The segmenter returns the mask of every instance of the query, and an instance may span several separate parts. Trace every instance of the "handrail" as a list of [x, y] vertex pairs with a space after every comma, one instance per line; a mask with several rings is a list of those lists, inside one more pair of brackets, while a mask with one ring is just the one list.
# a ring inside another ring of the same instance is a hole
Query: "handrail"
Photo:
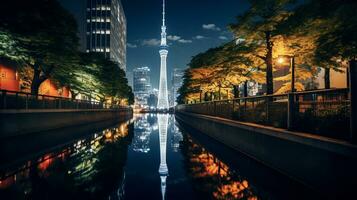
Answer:
[[[290, 94], [289, 93], [285, 93], [283, 94], [279, 94], [265, 95], [255, 96], [243, 97], [228, 99], [217, 100], [200, 102], [196, 103], [188, 104], [179, 104], [182, 105], [197, 105], [206, 103], [217, 102], [236, 101], [243, 100], [258, 99], [267, 98], [272, 97], [270, 98], [282, 97], [286, 97]], [[347, 92], [350, 90], [347, 88], [338, 88], [334, 89], [324, 89], [318, 90], [304, 91], [291, 93], [296, 95], [313, 94], [320, 94], [334, 92]]]
[[291, 130], [306, 132], [322, 135], [338, 139], [348, 139], [350, 111], [351, 97], [348, 89], [338, 89], [316, 90], [274, 95], [255, 96], [204, 102], [189, 104], [181, 104], [176, 107], [176, 112], [186, 112], [226, 118], [234, 120], [247, 122]]
[[[35, 109], [42, 108], [46, 107], [46, 109], [64, 109], [65, 107], [69, 107], [73, 109], [80, 109], [84, 107], [87, 109], [102, 109], [125, 108], [130, 108], [127, 106], [123, 106], [119, 105], [109, 104], [97, 101], [87, 100], [74, 99], [65, 97], [54, 96], [38, 94], [34, 94], [20, 91], [0, 90], [0, 109], [20, 109], [18, 108], [24, 109]], [[38, 104], [33, 108], [29, 108], [29, 103], [33, 103]], [[14, 102], [8, 101], [8, 98], [15, 98]], [[20, 104], [22, 99], [26, 104]], [[44, 105], [47, 103], [52, 102], [51, 105]], [[8, 106], [8, 104], [12, 104], [12, 106]], [[67, 103], [67, 106], [61, 104], [64, 104]]]

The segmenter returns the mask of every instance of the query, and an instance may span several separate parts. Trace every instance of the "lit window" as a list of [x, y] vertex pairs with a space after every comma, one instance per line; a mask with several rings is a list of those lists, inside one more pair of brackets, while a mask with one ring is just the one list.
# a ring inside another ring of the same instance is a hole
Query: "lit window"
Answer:
[[104, 52], [104, 49], [100, 49], [100, 52]]
[[85, 51], [88, 53], [91, 51], [88, 49]]
[[103, 31], [102, 29], [101, 34], [105, 34], [104, 29]]
[[106, 22], [110, 22], [110, 18], [108, 18], [107, 17]]
[[90, 23], [90, 21], [91, 20], [87, 19], [87, 23]]
[[98, 48], [97, 47], [96, 52], [100, 52], [102, 50]]
[[110, 52], [110, 49], [108, 48], [106, 48], [106, 52]]
[[106, 34], [110, 34], [110, 30], [106, 30]]

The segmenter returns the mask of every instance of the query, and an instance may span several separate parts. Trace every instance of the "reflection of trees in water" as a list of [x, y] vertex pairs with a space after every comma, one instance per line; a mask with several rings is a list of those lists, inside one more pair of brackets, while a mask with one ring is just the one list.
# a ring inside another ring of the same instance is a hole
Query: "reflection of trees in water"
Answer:
[[194, 189], [199, 192], [202, 199], [238, 199], [257, 200], [258, 198], [251, 189], [247, 180], [245, 180], [229, 169], [227, 165], [219, 160], [202, 147], [193, 142], [191, 137], [184, 133], [181, 149], [184, 157], [185, 168], [189, 176], [193, 182]]
[[[15, 178], [14, 184], [10, 185], [5, 189], [1, 190], [0, 197], [8, 196], [8, 199], [109, 199], [121, 199], [123, 194], [124, 174], [124, 168], [127, 158], [128, 145], [131, 143], [133, 135], [133, 125], [124, 124], [116, 128], [108, 129], [90, 138], [78, 141], [58, 154], [48, 154], [42, 157], [39, 163], [28, 168], [20, 171], [13, 176], [7, 178]], [[36, 160], [28, 162], [36, 163]]]

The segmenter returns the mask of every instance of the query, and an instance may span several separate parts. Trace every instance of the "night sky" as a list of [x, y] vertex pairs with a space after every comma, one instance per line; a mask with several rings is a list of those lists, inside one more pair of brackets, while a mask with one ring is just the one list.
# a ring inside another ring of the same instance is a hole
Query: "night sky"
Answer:
[[[170, 77], [173, 68], [185, 68], [190, 61], [191, 57], [212, 47], [215, 47], [232, 39], [232, 35], [227, 29], [227, 25], [235, 21], [235, 17], [245, 11], [248, 7], [247, 0], [166, 0], [166, 19], [167, 31], [169, 42], [168, 69], [168, 80], [170, 87]], [[151, 80], [153, 87], [158, 88], [159, 82], [159, 70], [160, 66], [159, 47], [159, 43], [162, 20], [162, 0], [121, 0], [126, 14], [128, 31], [127, 36], [127, 71], [131, 71], [137, 67], [147, 66], [151, 68]], [[66, 4], [73, 4], [78, 3], [83, 0], [59, 0]]]

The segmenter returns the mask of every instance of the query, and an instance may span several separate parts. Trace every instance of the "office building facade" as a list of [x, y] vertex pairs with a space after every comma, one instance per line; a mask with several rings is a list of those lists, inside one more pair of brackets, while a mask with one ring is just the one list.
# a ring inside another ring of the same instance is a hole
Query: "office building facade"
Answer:
[[151, 90], [150, 73], [150, 68], [148, 67], [141, 67], [133, 70], [133, 90], [135, 98], [135, 103], [141, 105], [147, 105], [147, 100], [149, 96]]
[[106, 57], [119, 64], [120, 67], [124, 70], [126, 70], [126, 47], [127, 27], [125, 14], [120, 0], [87, 0], [86, 15], [86, 52], [100, 52]]
[[83, 52], [97, 52], [102, 54], [106, 57], [117, 63], [122, 69], [126, 70], [126, 48], [127, 24], [125, 14], [120, 0], [58, 0], [70, 13], [72, 13], [76, 20], [78, 25], [78, 34], [80, 41], [80, 50]]

